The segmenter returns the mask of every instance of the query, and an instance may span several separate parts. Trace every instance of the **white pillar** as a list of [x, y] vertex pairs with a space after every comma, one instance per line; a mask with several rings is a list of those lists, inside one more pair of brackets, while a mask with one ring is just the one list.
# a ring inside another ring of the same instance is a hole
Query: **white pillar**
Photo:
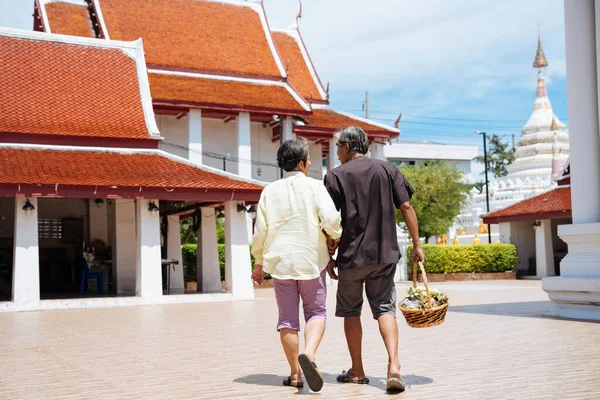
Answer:
[[226, 236], [225, 241], [225, 277], [227, 290], [231, 292], [236, 298], [253, 298], [254, 294], [253, 285], [251, 279], [251, 265], [249, 243], [245, 227], [246, 212], [237, 212], [237, 202], [233, 201], [225, 202], [225, 232]]
[[221, 282], [218, 247], [215, 210], [214, 208], [201, 208], [201, 225], [197, 235], [198, 242], [197, 261], [197, 275], [198, 291], [205, 293], [221, 293]]
[[167, 250], [167, 258], [177, 260], [178, 264], [169, 266], [170, 270], [168, 276], [170, 276], [170, 281], [169, 286], [171, 291], [177, 291], [181, 292], [184, 291], [184, 282], [183, 261], [181, 243], [180, 216], [173, 215], [168, 217]]
[[13, 283], [12, 292], [12, 300], [18, 310], [34, 309], [39, 305], [40, 297], [39, 266], [38, 227], [38, 200], [32, 197], [29, 201], [36, 208], [28, 214], [22, 209], [27, 199], [23, 198], [15, 198], [14, 230]]
[[311, 167], [309, 172], [309, 176], [316, 179], [322, 180], [323, 176], [323, 163], [322, 150], [322, 146], [313, 142], [309, 142], [309, 152], [311, 160]]
[[121, 199], [115, 200], [115, 210], [114, 214], [115, 222], [115, 246], [113, 250], [115, 262], [113, 272], [115, 275], [117, 294], [133, 295], [136, 291], [136, 260], [137, 254], [136, 225], [135, 221], [136, 217], [135, 204], [135, 200]]
[[202, 112], [198, 109], [191, 109], [188, 114], [187, 123], [188, 146], [189, 150], [189, 154], [188, 159], [193, 162], [201, 165], [203, 161], [202, 154]]
[[555, 275], [553, 243], [552, 238], [551, 220], [549, 219], [539, 221], [540, 226], [535, 226], [536, 257], [536, 277], [543, 278]]
[[384, 144], [382, 143], [373, 142], [370, 146], [371, 155], [371, 158], [380, 160], [384, 160]]
[[137, 235], [136, 282], [136, 295], [143, 298], [154, 298], [162, 296], [163, 292], [162, 285], [160, 231], [160, 221], [158, 212], [155, 213], [148, 211], [150, 200], [136, 200], [136, 229]]
[[329, 152], [327, 156], [327, 170], [330, 171], [341, 164], [337, 155], [337, 139], [333, 138], [329, 140]]
[[105, 200], [101, 203], [96, 203], [94, 199], [89, 199], [89, 210], [90, 232], [90, 237], [91, 241], [98, 240], [102, 240], [106, 246], [109, 246], [108, 239], [108, 227], [107, 204]]
[[600, 59], [600, 0], [564, 1], [565, 15], [568, 105], [570, 132], [571, 191], [573, 224], [559, 226], [558, 234], [568, 245], [568, 254], [561, 262], [561, 276], [543, 279], [543, 288], [557, 305], [552, 314], [563, 317], [600, 320], [600, 238], [600, 138], [598, 100], [599, 83], [597, 66]]
[[250, 114], [245, 112], [239, 113], [237, 120], [237, 141], [238, 173], [241, 177], [251, 179], [252, 177], [251, 158], [251, 129]]
[[283, 119], [283, 142], [296, 139], [296, 136], [293, 131], [293, 118], [288, 116]]

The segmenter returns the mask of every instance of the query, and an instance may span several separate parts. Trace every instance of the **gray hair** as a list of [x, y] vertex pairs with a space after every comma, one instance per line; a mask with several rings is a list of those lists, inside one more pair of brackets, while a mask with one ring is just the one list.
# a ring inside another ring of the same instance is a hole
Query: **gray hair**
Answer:
[[306, 164], [309, 154], [308, 142], [302, 140], [288, 140], [283, 143], [277, 152], [277, 166], [287, 172], [295, 170], [300, 161], [304, 161]]
[[368, 138], [364, 130], [356, 126], [352, 126], [339, 131], [335, 135], [339, 143], [348, 144], [351, 151], [356, 153], [365, 154], [369, 151], [369, 143]]

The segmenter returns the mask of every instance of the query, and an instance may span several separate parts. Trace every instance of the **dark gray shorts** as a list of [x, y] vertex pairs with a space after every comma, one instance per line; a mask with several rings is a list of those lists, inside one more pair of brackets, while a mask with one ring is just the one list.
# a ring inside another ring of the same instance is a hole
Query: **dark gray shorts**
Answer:
[[339, 277], [337, 293], [336, 317], [353, 317], [360, 316], [363, 303], [363, 285], [366, 290], [366, 295], [374, 318], [377, 319], [383, 315], [396, 315], [396, 292], [394, 279], [396, 268], [396, 264], [385, 264], [376, 266], [345, 269], [339, 270]]

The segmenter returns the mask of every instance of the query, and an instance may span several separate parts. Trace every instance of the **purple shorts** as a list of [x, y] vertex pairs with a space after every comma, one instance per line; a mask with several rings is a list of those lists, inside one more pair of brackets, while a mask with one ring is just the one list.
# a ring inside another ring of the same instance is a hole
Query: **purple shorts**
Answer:
[[326, 270], [323, 270], [318, 278], [310, 280], [298, 280], [288, 279], [282, 280], [273, 278], [274, 290], [279, 312], [279, 318], [277, 328], [278, 331], [283, 328], [300, 330], [299, 313], [299, 300], [302, 299], [304, 318], [307, 323], [311, 320], [316, 319], [321, 319], [326, 320], [326, 297], [327, 293], [326, 282]]

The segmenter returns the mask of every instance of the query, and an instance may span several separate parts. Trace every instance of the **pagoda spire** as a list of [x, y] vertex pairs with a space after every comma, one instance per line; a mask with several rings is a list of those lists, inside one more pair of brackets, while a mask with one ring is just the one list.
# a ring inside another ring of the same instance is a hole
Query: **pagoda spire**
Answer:
[[548, 66], [548, 62], [542, 48], [540, 31], [539, 30], [539, 24], [538, 27], [538, 43], [536, 55], [533, 63], [533, 67], [536, 68], [541, 69]]

